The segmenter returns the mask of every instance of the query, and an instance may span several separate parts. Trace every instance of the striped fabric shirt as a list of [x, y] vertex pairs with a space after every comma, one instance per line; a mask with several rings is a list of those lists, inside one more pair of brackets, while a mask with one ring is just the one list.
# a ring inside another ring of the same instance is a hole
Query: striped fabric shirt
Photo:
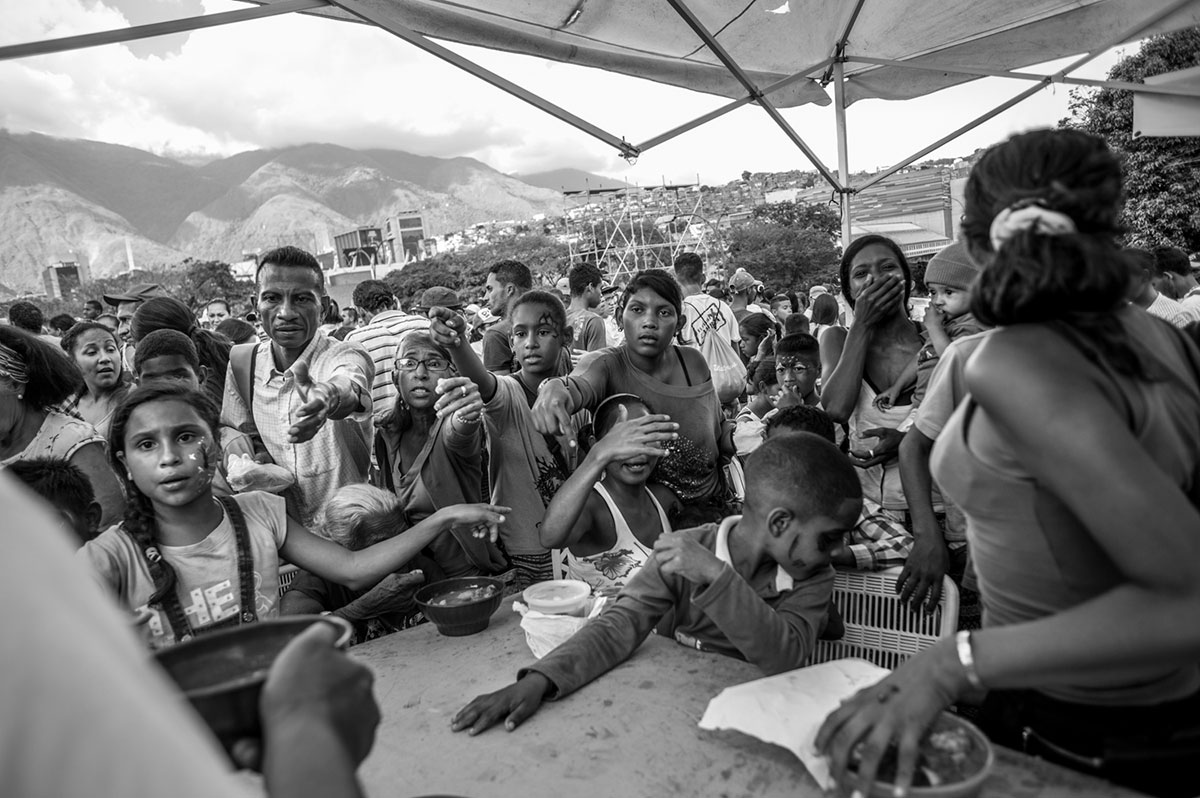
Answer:
[[403, 336], [412, 331], [429, 329], [430, 323], [428, 318], [412, 315], [396, 310], [390, 310], [376, 314], [368, 324], [349, 333], [346, 337], [346, 342], [359, 343], [366, 349], [374, 364], [375, 372], [371, 393], [376, 415], [381, 417], [392, 409], [397, 392], [393, 380], [394, 362]]
[[1182, 327], [1190, 320], [1181, 304], [1159, 292], [1153, 303], [1145, 309], [1151, 314], [1163, 319], [1178, 327]]
[[[300, 497], [300, 522], [310, 527], [320, 509], [341, 486], [366, 481], [370, 462], [372, 404], [369, 391], [375, 368], [362, 346], [338, 341], [318, 332], [297, 361], [306, 361], [313, 382], [332, 382], [344, 396], [355, 385], [361, 398], [362, 410], [338, 421], [327, 421], [309, 442], [289, 444], [287, 434], [303, 401], [297, 391], [291, 368], [280, 372], [276, 367], [271, 343], [259, 344], [253, 381], [253, 421], [272, 460], [295, 475]], [[239, 393], [231, 365], [226, 377], [221, 424], [240, 430], [250, 419], [249, 412]]]

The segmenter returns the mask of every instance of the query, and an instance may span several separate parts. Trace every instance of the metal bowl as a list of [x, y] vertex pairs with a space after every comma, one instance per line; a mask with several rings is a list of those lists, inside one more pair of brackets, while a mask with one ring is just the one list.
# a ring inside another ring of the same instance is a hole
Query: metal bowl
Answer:
[[[483, 576], [450, 578], [421, 587], [415, 594], [416, 602], [426, 617], [435, 624], [441, 634], [447, 636], [465, 636], [483, 631], [490, 623], [490, 618], [502, 601], [504, 584], [500, 579]], [[490, 590], [490, 595], [473, 600], [453, 601], [455, 594], [477, 589]]]
[[342, 649], [347, 648], [353, 629], [349, 623], [335, 616], [295, 615], [266, 620], [204, 635], [156, 653], [156, 659], [216, 735], [227, 747], [238, 739], [260, 736], [259, 699], [269, 671], [279, 653], [294, 639], [315, 623], [330, 623], [340, 633], [335, 646]]

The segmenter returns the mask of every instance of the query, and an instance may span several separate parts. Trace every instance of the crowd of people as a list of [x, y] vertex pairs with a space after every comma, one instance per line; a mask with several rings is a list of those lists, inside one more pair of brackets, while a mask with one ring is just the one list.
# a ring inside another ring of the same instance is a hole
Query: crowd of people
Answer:
[[[1170, 246], [1139, 250], [1119, 245], [1120, 165], [1102, 141], [1075, 131], [1033, 131], [991, 148], [971, 171], [960, 240], [933, 256], [924, 274], [931, 301], [920, 323], [911, 319], [912, 269], [900, 245], [885, 236], [863, 235], [844, 248], [838, 286], [765, 286], [744, 269], [711, 280], [696, 253], [612, 285], [594, 264], [573, 264], [555, 285], [537, 286], [525, 263], [494, 263], [479, 304], [446, 287], [430, 288], [405, 310], [384, 281], [366, 280], [353, 289], [353, 313], [332, 308], [319, 262], [294, 246], [261, 255], [250, 321], [216, 298], [197, 313], [151, 284], [85, 306], [82, 319], [43, 319], [36, 306], [15, 304], [0, 335], [0, 466], [48, 500], [78, 548], [77, 557], [153, 649], [170, 646], [210, 630], [290, 613], [330, 612], [353, 622], [358, 642], [423, 622], [413, 596], [420, 585], [459, 575], [501, 575], [512, 593], [555, 576], [581, 580], [613, 600], [601, 615], [502, 690], [471, 700], [452, 721], [473, 735], [499, 722], [511, 731], [550, 700], [582, 687], [627, 658], [656, 627], [685, 646], [742, 657], [770, 674], [804, 666], [818, 639], [841, 637], [842, 621], [832, 603], [834, 569], [899, 569], [899, 591], [911, 612], [933, 612], [948, 575], [961, 590], [960, 630], [851, 699], [825, 721], [817, 741], [842, 789], [866, 793], [885, 751], [896, 749], [900, 786], [912, 780], [917, 742], [940, 710], [967, 704], [992, 740], [1161, 796], [1200, 793], [1200, 643], [1186, 619], [1200, 608], [1200, 288], [1187, 254]], [[370, 741], [367, 717], [331, 732]], [[302, 569], [289, 590], [279, 587], [284, 564]], [[340, 763], [351, 775], [364, 750]]]

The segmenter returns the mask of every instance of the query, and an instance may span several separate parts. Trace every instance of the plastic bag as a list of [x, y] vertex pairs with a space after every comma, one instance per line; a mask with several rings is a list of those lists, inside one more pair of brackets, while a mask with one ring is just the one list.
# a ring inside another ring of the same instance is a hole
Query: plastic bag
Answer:
[[721, 404], [727, 404], [735, 400], [745, 389], [745, 382], [747, 374], [746, 367], [727, 339], [710, 330], [701, 345], [700, 350], [708, 364], [714, 389]]
[[237, 492], [259, 490], [271, 493], [279, 493], [286, 490], [296, 483], [294, 475], [286, 469], [276, 464], [262, 464], [255, 462], [249, 454], [229, 455], [226, 466], [226, 478], [231, 488]]
[[525, 631], [527, 644], [535, 657], [540, 659], [572, 636], [600, 613], [607, 601], [603, 596], [592, 599], [593, 605], [585, 617], [546, 614], [530, 609], [524, 604], [514, 600], [513, 609], [522, 615], [521, 626]]

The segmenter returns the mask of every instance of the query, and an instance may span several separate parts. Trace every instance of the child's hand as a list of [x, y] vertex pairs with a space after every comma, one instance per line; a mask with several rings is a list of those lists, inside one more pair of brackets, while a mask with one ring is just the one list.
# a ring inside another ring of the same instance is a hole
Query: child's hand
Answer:
[[883, 392], [876, 396], [873, 403], [876, 408], [882, 410], [888, 410], [892, 408], [899, 393], [897, 385], [893, 385]]
[[506, 520], [505, 513], [511, 512], [511, 507], [485, 504], [457, 504], [438, 510], [436, 514], [444, 529], [454, 528], [469, 531], [474, 538], [489, 537], [494, 544], [498, 538], [498, 525]]
[[695, 537], [684, 531], [664, 532], [654, 544], [654, 555], [663, 573], [678, 575], [695, 584], [703, 586], [710, 584], [718, 578], [725, 568], [725, 564], [711, 551], [698, 542]]
[[430, 336], [435, 343], [446, 348], [453, 349], [457, 348], [467, 340], [466, 322], [461, 315], [452, 310], [442, 307], [431, 307], [428, 314], [431, 321]]
[[774, 407], [778, 409], [782, 409], [803, 404], [803, 399], [797, 392], [785, 387], [771, 400]]
[[539, 386], [537, 398], [531, 410], [535, 429], [542, 434], [568, 438], [567, 445], [573, 449], [577, 444], [571, 435], [572, 431], [571, 414], [571, 393], [560, 379], [547, 379]]
[[434, 406], [439, 419], [452, 415], [461, 422], [472, 424], [480, 420], [484, 404], [478, 387], [469, 377], [458, 377], [438, 379], [435, 390], [441, 395]]
[[603, 438], [597, 442], [593, 450], [601, 462], [608, 463], [622, 461], [641, 456], [661, 457], [667, 454], [665, 444], [678, 438], [678, 424], [671, 422], [669, 416], [661, 414], [644, 416], [628, 421], [628, 409], [622, 405], [618, 410], [618, 420]]
[[755, 359], [760, 360], [774, 356], [775, 334], [774, 329], [769, 329], [767, 333], [762, 339], [757, 350]]
[[942, 330], [944, 327], [944, 314], [939, 308], [931, 304], [926, 309], [923, 319], [923, 325], [928, 330]]
[[467, 729], [469, 735], [473, 736], [491, 727], [503, 717], [506, 730], [511, 731], [536, 712], [551, 684], [545, 676], [536, 672], [530, 672], [516, 682], [498, 691], [477, 697], [455, 715], [451, 724], [452, 731], [457, 732]]

